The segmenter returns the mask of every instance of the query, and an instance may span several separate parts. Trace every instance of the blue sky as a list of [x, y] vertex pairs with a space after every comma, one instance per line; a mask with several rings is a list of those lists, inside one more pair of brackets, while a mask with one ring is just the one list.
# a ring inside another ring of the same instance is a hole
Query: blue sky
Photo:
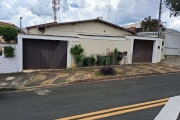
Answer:
[[[122, 25], [131, 23], [138, 22], [145, 18], [145, 17], [152, 16], [152, 18], [158, 18], [158, 13], [159, 1], [161, 0], [111, 0], [111, 6], [110, 17], [109, 21], [108, 18], [109, 0], [61, 0], [61, 9], [58, 13], [58, 22], [63, 22], [79, 20], [93, 19], [98, 17], [99, 16], [103, 17], [104, 20], [111, 22], [118, 25]], [[1, 14], [0, 17], [0, 21], [4, 21], [12, 23], [19, 27], [19, 18], [22, 16], [23, 27], [27, 27], [27, 26], [46, 23], [51, 22], [53, 22], [52, 1], [53, 0], [0, 0], [0, 10]], [[172, 17], [170, 18], [169, 14], [169, 10], [164, 7], [163, 5], [162, 22], [166, 22], [165, 26], [180, 31], [180, 17]]]

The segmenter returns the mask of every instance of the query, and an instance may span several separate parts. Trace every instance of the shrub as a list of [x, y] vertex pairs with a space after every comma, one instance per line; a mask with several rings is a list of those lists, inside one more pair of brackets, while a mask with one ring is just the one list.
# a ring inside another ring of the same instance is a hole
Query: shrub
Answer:
[[83, 66], [94, 66], [95, 64], [95, 59], [92, 55], [91, 57], [85, 57], [83, 60]]
[[70, 49], [71, 54], [75, 55], [79, 55], [83, 53], [84, 51], [84, 50], [80, 44], [78, 45], [72, 46], [71, 51]]
[[112, 67], [108, 66], [106, 67], [104, 67], [99, 70], [100, 73], [104, 75], [114, 75], [115, 73], [115, 71]]
[[116, 58], [119, 56], [115, 55], [111, 55], [110, 58], [111, 61], [110, 62], [111, 65], [119, 65], [119, 60]]
[[79, 67], [83, 59], [83, 55], [75, 55], [74, 57], [74, 61], [77, 67], [78, 66]]
[[115, 48], [114, 50], [114, 54], [118, 54], [118, 48]]
[[9, 40], [15, 40], [17, 36], [18, 32], [17, 29], [13, 28], [15, 27], [7, 26], [1, 26], [0, 29], [0, 35], [2, 35], [4, 40], [4, 41], [9, 42], [11, 41]]
[[85, 51], [84, 50], [80, 44], [78, 45], [72, 46], [71, 50], [70, 51], [73, 56], [74, 54], [74, 59], [76, 66], [80, 66], [81, 63], [83, 59], [83, 55], [81, 54]]
[[110, 65], [111, 61], [111, 57], [109, 56], [104, 56], [103, 59], [103, 64], [108, 65]]
[[4, 54], [6, 58], [14, 57], [15, 55], [14, 54], [15, 48], [13, 48], [10, 46], [6, 47], [4, 47]]
[[97, 66], [101, 66], [105, 65], [104, 56], [100, 55], [95, 56], [97, 57], [97, 61], [96, 62]]

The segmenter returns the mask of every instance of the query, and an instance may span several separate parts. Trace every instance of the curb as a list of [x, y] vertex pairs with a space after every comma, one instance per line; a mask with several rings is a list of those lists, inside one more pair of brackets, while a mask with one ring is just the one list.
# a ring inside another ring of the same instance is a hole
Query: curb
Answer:
[[[68, 82], [61, 83], [57, 84], [53, 84], [44, 86], [40, 86], [26, 87], [18, 89], [8, 88], [2, 88], [0, 89], [0, 93], [13, 92], [29, 91], [37, 90], [40, 89], [45, 88], [49, 88], [63, 86], [67, 86], [76, 84], [87, 83], [99, 82], [104, 81], [109, 81], [126, 79], [140, 77], [145, 77], [155, 75], [164, 75], [169, 74], [180, 73], [180, 70], [175, 72], [161, 73], [160, 72], [154, 73], [147, 73], [143, 74], [131, 75], [119, 76], [121, 75], [117, 76], [110, 76], [97, 79], [85, 79], [79, 80]], [[4, 92], [1, 92], [2, 91]]]

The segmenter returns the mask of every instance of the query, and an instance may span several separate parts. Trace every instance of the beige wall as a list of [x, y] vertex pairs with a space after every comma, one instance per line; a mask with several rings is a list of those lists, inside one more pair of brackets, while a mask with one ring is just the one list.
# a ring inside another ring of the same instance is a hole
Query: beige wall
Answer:
[[[72, 42], [72, 45], [79, 44], [81, 44], [84, 49], [85, 49], [84, 54], [86, 56], [91, 56], [93, 53], [96, 57], [97, 54], [101, 55], [105, 54], [103, 55], [106, 55], [106, 48], [109, 48], [111, 53], [112, 50], [113, 52], [115, 48], [119, 48], [117, 49], [122, 52], [127, 51], [129, 56], [131, 44], [131, 41], [125, 40], [114, 41], [110, 40], [103, 40], [87, 39], [80, 39], [80, 41], [78, 42]], [[74, 65], [74, 61], [72, 56], [72, 66]]]
[[[71, 24], [56, 26], [54, 26], [50, 27], [45, 30], [44, 34], [53, 35], [70, 36], [78, 36], [76, 35], [80, 33], [89, 34], [93, 34], [104, 35], [108, 35], [121, 36], [132, 35], [132, 34], [123, 30], [119, 29], [116, 28], [106, 24], [99, 22], [88, 22], [84, 23], [76, 23], [75, 25]], [[29, 33], [34, 34], [38, 34], [41, 32], [38, 32], [36, 28], [33, 28], [29, 30]], [[107, 32], [104, 32], [105, 31]]]
[[26, 32], [30, 32], [27, 34], [44, 34], [40, 32], [36, 29], [38, 28], [32, 28], [28, 31]]
[[[0, 36], [0, 43], [7, 43], [6, 40], [5, 42], [2, 36]], [[10, 43], [16, 43], [16, 41], [14, 40], [10, 40]]]

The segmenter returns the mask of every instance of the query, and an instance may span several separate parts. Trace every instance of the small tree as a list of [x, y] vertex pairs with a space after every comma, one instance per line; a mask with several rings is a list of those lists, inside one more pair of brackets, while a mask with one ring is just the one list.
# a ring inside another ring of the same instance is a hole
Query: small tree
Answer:
[[83, 55], [81, 54], [85, 51], [84, 50], [80, 44], [78, 45], [72, 46], [71, 50], [70, 51], [73, 56], [74, 54], [74, 59], [76, 66], [80, 66], [80, 62], [81, 63], [83, 59]]
[[[158, 31], [158, 20], [156, 19], [152, 19], [150, 15], [149, 17], [148, 17], [143, 20], [142, 19], [141, 25], [143, 29], [143, 32], [153, 32]], [[165, 26], [164, 28], [163, 24], [160, 24], [160, 26], [163, 32], [165, 30]]]
[[165, 2], [166, 7], [170, 10], [170, 16], [175, 16], [175, 17], [180, 15], [180, 0], [164, 0]]
[[4, 41], [9, 42], [11, 41], [9, 40], [15, 40], [17, 36], [18, 32], [17, 29], [13, 28], [15, 27], [7, 26], [0, 26], [0, 35], [3, 36]]

